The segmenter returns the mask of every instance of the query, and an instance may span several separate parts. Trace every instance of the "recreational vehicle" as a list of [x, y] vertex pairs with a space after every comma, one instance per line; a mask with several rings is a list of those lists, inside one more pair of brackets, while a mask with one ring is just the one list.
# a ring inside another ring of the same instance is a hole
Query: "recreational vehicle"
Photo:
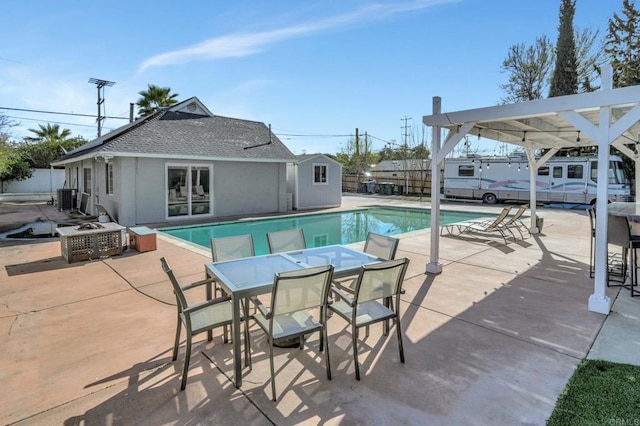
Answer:
[[[482, 199], [485, 203], [493, 204], [501, 200], [530, 200], [530, 175], [527, 159], [523, 157], [470, 157], [445, 159], [444, 174], [444, 196], [450, 198]], [[596, 199], [597, 175], [597, 157], [553, 157], [536, 171], [536, 201], [565, 203], [594, 204]], [[621, 157], [611, 156], [609, 163], [608, 197], [610, 201], [630, 201], [630, 182], [624, 170]]]

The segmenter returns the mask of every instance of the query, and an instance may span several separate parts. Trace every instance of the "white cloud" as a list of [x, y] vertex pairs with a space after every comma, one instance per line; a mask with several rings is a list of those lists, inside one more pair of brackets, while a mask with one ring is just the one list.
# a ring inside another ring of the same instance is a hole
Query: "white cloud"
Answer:
[[175, 64], [183, 64], [194, 60], [227, 58], [248, 56], [262, 52], [275, 43], [290, 39], [321, 33], [328, 30], [348, 27], [352, 25], [380, 20], [392, 15], [428, 8], [438, 4], [454, 2], [459, 0], [418, 0], [396, 4], [375, 4], [367, 6], [353, 12], [321, 20], [264, 32], [240, 32], [213, 38], [185, 48], [156, 55], [146, 59], [139, 67], [137, 71], [141, 72], [151, 67], [157, 67]]

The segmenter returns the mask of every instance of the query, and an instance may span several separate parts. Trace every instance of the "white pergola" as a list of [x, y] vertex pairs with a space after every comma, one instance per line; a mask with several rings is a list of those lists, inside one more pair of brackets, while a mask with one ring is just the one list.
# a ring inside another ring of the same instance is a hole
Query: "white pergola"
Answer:
[[[608, 168], [609, 158], [610, 144], [635, 161], [636, 181], [636, 194], [640, 194], [640, 162], [635, 146], [640, 137], [640, 86], [612, 89], [612, 72], [610, 67], [603, 67], [602, 87], [600, 91], [448, 113], [441, 113], [441, 98], [433, 97], [433, 115], [423, 116], [423, 124], [432, 127], [432, 194], [440, 194], [440, 165], [448, 153], [468, 134], [521, 146], [525, 150], [528, 160], [531, 185], [530, 199], [531, 221], [530, 228], [533, 234], [538, 232], [535, 221], [536, 215], [536, 180], [538, 168], [561, 148], [598, 146], [597, 200], [608, 200]], [[605, 295], [607, 267], [606, 263], [608, 203], [598, 202], [596, 206], [596, 230], [594, 291], [588, 302], [588, 310], [608, 315], [612, 301]], [[442, 273], [442, 265], [439, 261], [439, 224], [440, 198], [432, 195], [431, 238], [430, 262], [425, 266], [428, 273]], [[535, 159], [535, 149], [548, 148], [548, 152], [541, 158]], [[449, 130], [443, 142], [441, 129]]]

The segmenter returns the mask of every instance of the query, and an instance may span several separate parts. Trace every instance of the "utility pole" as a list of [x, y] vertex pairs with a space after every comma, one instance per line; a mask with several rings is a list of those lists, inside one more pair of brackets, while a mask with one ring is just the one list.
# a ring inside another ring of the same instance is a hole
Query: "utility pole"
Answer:
[[106, 113], [104, 111], [104, 87], [107, 86], [112, 87], [115, 83], [115, 82], [93, 78], [90, 78], [88, 82], [94, 84], [96, 84], [97, 88], [98, 98], [97, 105], [98, 113], [96, 121], [97, 121], [97, 136], [100, 137], [102, 129], [102, 123], [105, 118]]
[[413, 118], [405, 116], [400, 120], [403, 120], [405, 124], [402, 128], [404, 131], [403, 135], [404, 137], [403, 153], [404, 155], [404, 164], [405, 186], [404, 191], [405, 195], [408, 194], [408, 183], [409, 185], [408, 176], [408, 171], [407, 173], [408, 165], [408, 127], [409, 129], [408, 121]]

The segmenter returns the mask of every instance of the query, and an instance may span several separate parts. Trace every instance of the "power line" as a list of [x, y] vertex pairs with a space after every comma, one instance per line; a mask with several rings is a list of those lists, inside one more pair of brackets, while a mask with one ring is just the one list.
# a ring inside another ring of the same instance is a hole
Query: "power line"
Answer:
[[[22, 117], [14, 116], [5, 116], [8, 118], [31, 121], [39, 122], [43, 122], [57, 124], [72, 126], [83, 127], [88, 127], [93, 128], [96, 126], [92, 125], [84, 124], [72, 123], [56, 121], [38, 119]], [[112, 130], [114, 129], [105, 127], [105, 129]]]
[[[97, 115], [75, 113], [71, 113], [51, 111], [39, 110], [27, 109], [4, 107], [0, 106], [0, 110], [6, 110], [27, 112], [48, 114], [61, 115], [75, 116], [84, 117], [97, 118]], [[101, 117], [103, 118], [128, 120], [128, 117], [106, 116]]]

